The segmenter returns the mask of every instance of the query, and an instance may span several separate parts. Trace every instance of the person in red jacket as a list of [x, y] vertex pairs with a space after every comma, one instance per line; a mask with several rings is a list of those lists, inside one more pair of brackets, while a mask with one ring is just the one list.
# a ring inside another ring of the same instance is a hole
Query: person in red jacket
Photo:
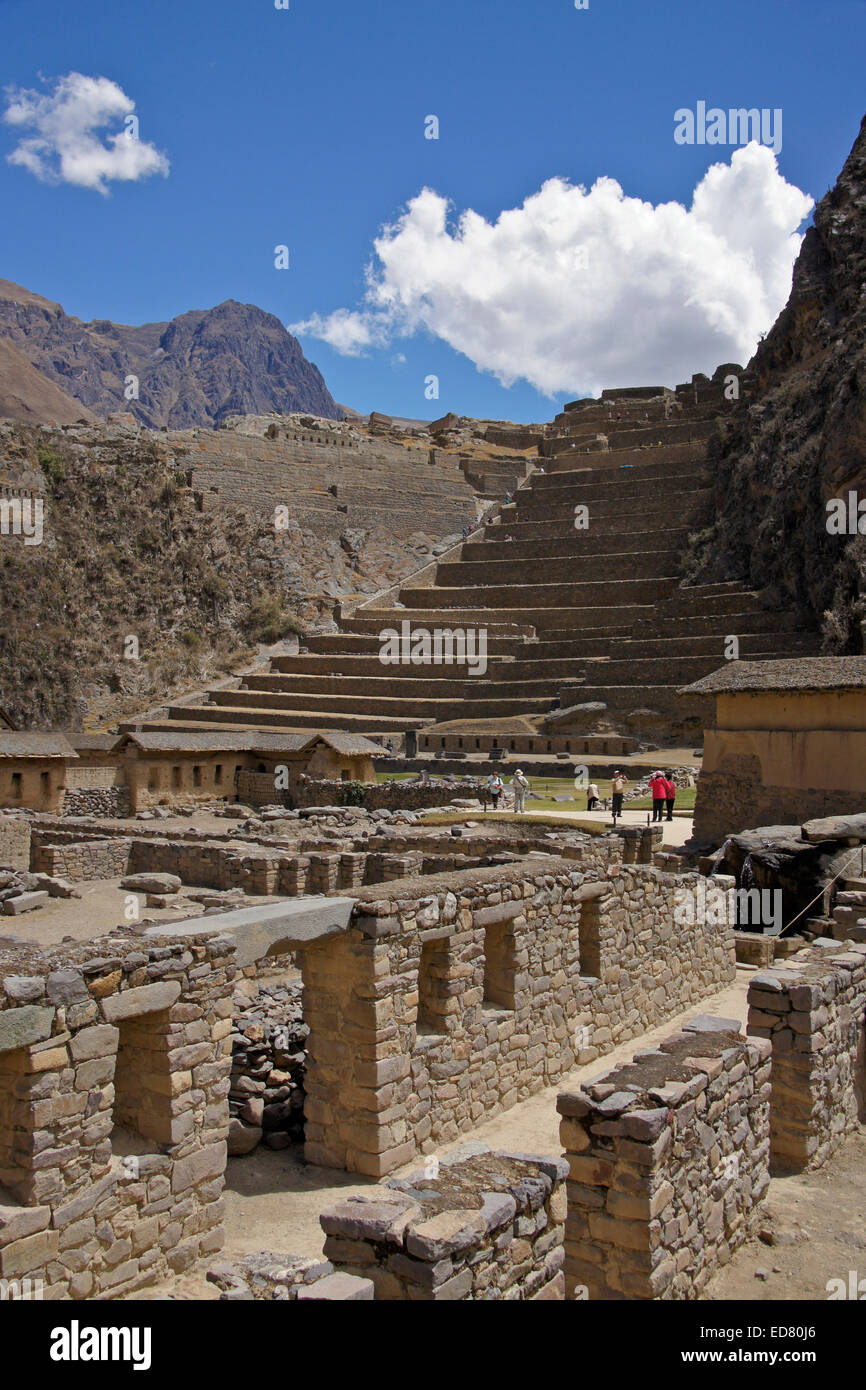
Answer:
[[667, 813], [666, 819], [669, 823], [673, 820], [673, 816], [676, 793], [676, 787], [671, 772], [666, 772], [664, 781], [665, 783], [665, 794]]
[[653, 806], [652, 815], [652, 822], [663, 822], [667, 795], [667, 783], [661, 771], [655, 771], [648, 781], [651, 790]]

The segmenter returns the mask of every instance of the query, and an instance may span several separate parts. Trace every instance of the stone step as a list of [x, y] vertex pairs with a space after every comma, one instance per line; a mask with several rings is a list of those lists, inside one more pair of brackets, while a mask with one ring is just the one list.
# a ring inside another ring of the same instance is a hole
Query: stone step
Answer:
[[547, 538], [541, 546], [537, 541], [499, 540], [500, 526], [491, 526], [478, 540], [470, 539], [462, 546], [460, 561], [485, 562], [489, 560], [516, 562], [522, 560], [529, 560], [544, 564], [550, 558], [572, 557], [602, 557], [623, 552], [623, 548], [644, 553], [663, 553], [668, 556], [679, 556], [688, 544], [689, 532], [687, 528], [649, 530], [629, 533], [624, 536], [620, 531], [598, 536], [592, 529], [578, 530], [573, 527], [562, 536]]
[[322, 731], [333, 730], [364, 733], [395, 734], [418, 728], [424, 721], [416, 715], [402, 716], [392, 714], [385, 716], [336, 712], [330, 717], [323, 713], [304, 710], [259, 710], [227, 707], [215, 709], [209, 706], [169, 707], [169, 718], [163, 722], [149, 722], [146, 727], [155, 731], [175, 731], [182, 726], [181, 720], [190, 727], [206, 727], [223, 730], [228, 726], [241, 729], [258, 729], [267, 728], [287, 731], [313, 729]]
[[[562, 508], [557, 515], [539, 515], [531, 520], [521, 520], [516, 507], [506, 507], [498, 527], [483, 528], [483, 534], [495, 531], [497, 541], [509, 536], [515, 541], [532, 541], [538, 544], [540, 554], [544, 553], [544, 544], [549, 537], [567, 536], [575, 532], [573, 507]], [[692, 518], [699, 518], [704, 510], [712, 507], [714, 495], [710, 487], [689, 494], [689, 505], [672, 508], [669, 502], [654, 503], [650, 498], [640, 507], [639, 520], [642, 528], [663, 530], [674, 519], [688, 530], [695, 529], [697, 522]], [[590, 508], [590, 529], [593, 535], [623, 535], [626, 526], [631, 524], [631, 512], [618, 502], [605, 504], [597, 503]]]
[[[691, 469], [681, 473], [644, 477], [633, 477], [630, 470], [622, 470], [605, 478], [588, 473], [583, 474], [555, 473], [548, 487], [531, 487], [519, 493], [515, 501], [518, 517], [525, 518], [543, 510], [549, 514], [556, 508], [583, 503], [588, 505], [592, 515], [592, 504], [624, 506], [647, 500], [658, 506], [663, 499], [671, 502], [676, 498], [688, 497], [708, 487], [708, 476], [705, 470]], [[623, 512], [624, 524], [628, 524], [629, 512]]]
[[[706, 476], [706, 464], [702, 455], [693, 460], [679, 451], [672, 451], [672, 457], [656, 457], [665, 451], [647, 450], [627, 450], [608, 453], [583, 455], [580, 461], [558, 459], [555, 471], [533, 472], [528, 491], [541, 493], [568, 486], [583, 486], [588, 483], [621, 484], [626, 486], [635, 481], [684, 476]], [[628, 457], [628, 461], [623, 458], [624, 452]]]
[[[301, 655], [319, 656], [326, 663], [328, 669], [334, 669], [332, 665], [334, 658], [371, 655], [377, 655], [381, 644], [379, 633], [382, 627], [395, 627], [401, 632], [401, 623], [396, 621], [400, 610], [394, 610], [384, 624], [375, 624], [375, 630], [360, 632], [329, 634], [312, 634], [302, 640]], [[488, 629], [487, 648], [489, 656], [518, 656], [527, 644], [524, 638], [509, 638], [493, 635]], [[277, 656], [271, 659], [271, 669], [277, 671], [296, 669], [292, 663], [298, 658]], [[425, 618], [424, 625], [429, 626], [429, 619]]]
[[[768, 612], [754, 605], [720, 615], [695, 613], [662, 617], [654, 614], [639, 620], [634, 630], [634, 639], [667, 638], [686, 640], [692, 637], [733, 633], [739, 635], [765, 633], [799, 632], [796, 615], [785, 612]], [[811, 644], [821, 641], [815, 634], [800, 634], [811, 638]], [[817, 649], [810, 645], [809, 649], [817, 653]]]
[[[444, 626], [484, 624], [490, 631], [489, 620], [492, 615], [501, 618], [506, 615], [515, 623], [534, 627], [539, 634], [551, 626], [571, 633], [576, 629], [606, 633], [610, 626], [628, 635], [634, 623], [653, 614], [652, 604], [626, 604], [615, 610], [610, 607], [569, 606], [564, 608], [538, 607], [531, 609], [488, 609], [480, 607], [435, 607], [432, 596], [430, 608], [408, 607], [382, 610], [375, 619], [365, 619], [365, 631], [378, 631], [380, 626], [397, 626], [404, 617], [413, 623], [429, 626], [433, 624]], [[445, 590], [430, 590], [440, 604]]]
[[[351, 695], [299, 693], [231, 692], [213, 691], [211, 697], [215, 703], [208, 708], [283, 713], [293, 709], [307, 714], [318, 713], [319, 720], [345, 714], [387, 716], [398, 715], [406, 719], [434, 718], [439, 722], [452, 718], [483, 718], [506, 717], [515, 711], [514, 697], [474, 697], [460, 693], [472, 682], [442, 681], [448, 690], [437, 696], [423, 694], [429, 683], [429, 670], [419, 667], [423, 677], [411, 683], [413, 692], [403, 696], [391, 696], [386, 693], [372, 693]], [[551, 690], [548, 696], [521, 698], [520, 709], [522, 713], [544, 714], [551, 708], [555, 693]], [[459, 702], [459, 713], [455, 712], [455, 702]]]
[[[505, 640], [518, 641], [531, 638], [534, 633], [533, 624], [522, 619], [518, 622], [502, 621], [503, 616], [501, 611], [473, 608], [464, 610], [442, 610], [443, 626], [483, 624], [488, 633], [488, 638], [496, 637]], [[382, 627], [400, 627], [403, 620], [426, 625], [432, 621], [431, 610], [414, 609], [403, 607], [388, 607], [384, 606], [356, 610], [355, 614], [343, 620], [343, 625], [350, 635], [378, 634]]]
[[[635, 671], [640, 679], [652, 677], [651, 668], [662, 662], [683, 684], [721, 666], [726, 659], [724, 638], [720, 636], [679, 645], [662, 640], [651, 643], [612, 641], [608, 638], [576, 640], [571, 643], [548, 643], [526, 644], [506, 660], [489, 652], [487, 679], [504, 683], [546, 681], [548, 685], [570, 678], [579, 679], [584, 672], [589, 680], [605, 661], [604, 674], [616, 683], [631, 683], [615, 673]], [[376, 639], [364, 653], [312, 653], [276, 658], [270, 671], [245, 677], [242, 688], [265, 691], [307, 690], [316, 688], [308, 682], [332, 678], [336, 682], [349, 678], [392, 679], [397, 668], [382, 665], [379, 656], [381, 645]], [[740, 659], [761, 660], [794, 655], [798, 644], [782, 641], [770, 646], [766, 634], [758, 634], [740, 641]]]
[[583, 579], [597, 581], [630, 579], [651, 580], [655, 577], [676, 573], [677, 555], [674, 548], [654, 551], [622, 550], [605, 555], [589, 554], [560, 557], [548, 556], [543, 559], [491, 558], [476, 561], [464, 559], [438, 564], [436, 574], [436, 585], [445, 587], [501, 585], [525, 586], [537, 583], [543, 574], [545, 583], [577, 581]]
[[400, 599], [408, 607], [428, 608], [450, 606], [472, 609], [480, 607], [518, 611], [572, 607], [617, 607], [631, 605], [652, 605], [671, 595], [676, 583], [675, 575], [654, 579], [634, 579], [571, 583], [539, 583], [514, 586], [504, 584], [481, 587], [449, 585], [438, 585], [434, 588], [400, 588]]

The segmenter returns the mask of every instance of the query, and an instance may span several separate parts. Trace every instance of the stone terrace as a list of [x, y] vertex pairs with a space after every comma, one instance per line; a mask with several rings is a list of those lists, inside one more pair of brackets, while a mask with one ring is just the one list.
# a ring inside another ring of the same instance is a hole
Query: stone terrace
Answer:
[[[248, 676], [240, 689], [212, 691], [206, 703], [171, 708], [163, 722], [288, 728], [331, 727], [375, 733], [398, 732], [453, 718], [457, 708], [464, 720], [546, 715], [558, 696], [563, 706], [599, 701], [618, 722], [639, 707], [649, 707], [683, 737], [699, 735], [711, 706], [680, 715], [677, 688], [716, 669], [724, 659], [727, 634], [738, 636], [741, 657], [752, 661], [816, 651], [816, 635], [796, 630], [791, 616], [764, 610], [758, 595], [736, 582], [683, 588], [679, 574], [689, 535], [707, 523], [713, 491], [705, 460], [706, 441], [731, 405], [724, 397], [724, 378], [732, 368], [720, 368], [712, 382], [703, 377], [673, 392], [660, 387], [603, 393], [601, 401], [576, 401], [555, 419], [543, 444], [547, 472], [536, 471], [493, 525], [482, 527], [440, 561], [402, 584], [395, 599], [372, 599], [341, 620], [339, 633], [310, 637], [300, 655], [275, 658], [268, 673]], [[457, 665], [387, 667], [379, 662], [380, 630], [411, 626], [485, 629], [488, 637], [488, 670], [474, 678]], [[576, 529], [575, 509], [588, 507], [588, 528]]]

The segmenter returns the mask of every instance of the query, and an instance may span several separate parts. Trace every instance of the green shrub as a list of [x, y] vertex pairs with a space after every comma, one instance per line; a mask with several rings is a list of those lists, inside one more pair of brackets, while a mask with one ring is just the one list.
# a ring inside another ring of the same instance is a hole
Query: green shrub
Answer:
[[281, 595], [261, 595], [252, 602], [242, 626], [243, 630], [252, 640], [266, 644], [273, 644], [294, 633], [301, 633], [304, 629], [297, 616], [285, 608]]
[[365, 783], [357, 781], [351, 781], [342, 784], [338, 797], [338, 805], [345, 806], [364, 806], [368, 788]]
[[37, 448], [37, 458], [40, 466], [47, 479], [52, 483], [64, 481], [66, 477], [66, 467], [60, 455], [48, 445], [41, 444]]

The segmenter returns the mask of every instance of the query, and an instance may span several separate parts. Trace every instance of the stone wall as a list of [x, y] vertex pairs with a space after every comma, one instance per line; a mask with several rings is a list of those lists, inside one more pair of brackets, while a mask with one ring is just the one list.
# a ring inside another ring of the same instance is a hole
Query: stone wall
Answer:
[[866, 804], [866, 794], [848, 790], [832, 791], [803, 787], [764, 786], [757, 777], [744, 777], [741, 773], [701, 772], [698, 778], [693, 831], [693, 838], [719, 844], [728, 835], [738, 833], [750, 827], [768, 825], [801, 824], [808, 820], [830, 816], [862, 813]]
[[[673, 920], [677, 879], [640, 865], [581, 868], [560, 859], [530, 860], [526, 863], [395, 882], [359, 890], [348, 933], [303, 954], [305, 1013], [314, 1043], [307, 1070], [306, 1149], [308, 1161], [380, 1176], [456, 1137], [479, 1122], [559, 1080], [575, 1063], [589, 1061], [706, 996], [735, 978], [733, 935], [727, 927], [709, 923], [683, 928]], [[325, 1050], [314, 1041], [325, 1032], [330, 1038]]]
[[68, 785], [63, 799], [62, 814], [66, 817], [94, 816], [117, 817], [128, 817], [130, 813], [129, 790], [125, 787], [110, 785], [72, 788]]
[[0, 867], [29, 870], [30, 866], [31, 824], [28, 818], [0, 813]]
[[698, 1297], [713, 1273], [749, 1235], [769, 1182], [770, 1043], [714, 1030], [725, 1022], [704, 1018], [621, 1067], [558, 1097], [562, 1140], [570, 1166], [565, 1244], [567, 1297], [579, 1290], [590, 1299], [688, 1299]]
[[[323, 1253], [338, 1271], [372, 1281], [376, 1299], [393, 1301], [522, 1300], [563, 1300], [563, 1237], [566, 1208], [565, 1178], [569, 1169], [565, 1160], [517, 1154], [476, 1152], [466, 1159], [459, 1149], [447, 1159], [402, 1181], [393, 1181], [322, 1212], [320, 1220], [327, 1237]], [[486, 1148], [482, 1145], [466, 1145], [470, 1151]]]
[[263, 983], [253, 997], [246, 1000], [235, 998], [236, 1011], [232, 1036], [232, 1066], [229, 1105], [230, 1111], [229, 1154], [238, 1155], [251, 1153], [263, 1139], [267, 1148], [278, 1149], [302, 1140], [304, 1123], [304, 1076], [306, 1068], [306, 1042], [310, 1029], [302, 1018], [302, 984], [298, 981]]
[[769, 1040], [774, 1064], [771, 1114], [772, 1162], [780, 1171], [819, 1167], [866, 1116], [864, 1037], [866, 1030], [866, 944], [824, 942], [794, 956], [788, 964], [754, 975], [749, 988], [749, 1034]]
[[221, 1195], [226, 1159], [234, 943], [217, 936], [163, 940], [157, 947], [119, 933], [99, 940], [100, 957], [87, 942], [43, 952], [9, 949], [0, 956], [0, 1276], [43, 1280], [45, 1299], [121, 1298], [189, 1268], [198, 1258], [214, 1254], [223, 1244]]
[[[478, 798], [483, 790], [483, 781], [441, 781], [426, 783], [403, 780], [367, 786], [362, 803], [365, 810], [388, 809], [420, 809], [446, 806], [454, 799]], [[295, 782], [293, 789], [293, 803], [299, 806], [335, 806], [340, 804], [340, 797], [346, 794], [346, 782], [318, 779]]]
[[288, 789], [278, 790], [275, 785], [275, 773], [261, 773], [242, 768], [236, 775], [236, 792], [238, 801], [253, 806], [280, 805], [288, 806], [293, 803]]
[[105, 838], [53, 844], [34, 844], [32, 852], [32, 868], [34, 872], [42, 872], [74, 882], [109, 879], [122, 876], [128, 872], [131, 858], [131, 842], [126, 839]]

